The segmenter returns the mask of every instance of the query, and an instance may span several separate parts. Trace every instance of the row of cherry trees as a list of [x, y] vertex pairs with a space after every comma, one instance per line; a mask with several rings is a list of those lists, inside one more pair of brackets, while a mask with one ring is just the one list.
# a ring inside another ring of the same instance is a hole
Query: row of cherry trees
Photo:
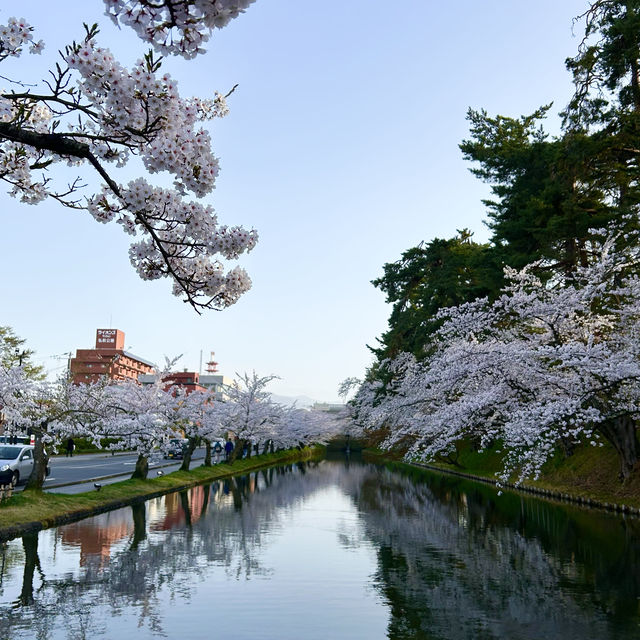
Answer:
[[391, 380], [385, 389], [380, 381], [367, 381], [358, 390], [353, 405], [358, 421], [368, 429], [389, 428], [384, 447], [408, 446], [407, 457], [426, 459], [453, 453], [457, 441], [470, 438], [481, 449], [500, 440], [506, 451], [503, 481], [517, 471], [520, 478], [537, 477], [543, 464], [558, 445], [568, 450], [581, 440], [600, 447], [604, 438], [612, 444], [619, 457], [621, 478], [628, 478], [640, 459], [635, 427], [640, 416], [640, 282], [637, 269], [640, 256], [640, 241], [636, 233], [609, 236], [593, 250], [597, 257], [590, 265], [578, 268], [572, 276], [554, 284], [540, 279], [533, 264], [519, 271], [506, 269], [507, 284], [495, 302], [482, 299], [441, 310], [439, 316], [443, 321], [428, 355], [420, 361], [406, 353], [383, 363]]
[[162, 455], [170, 445], [170, 439], [187, 437], [189, 443], [182, 468], [188, 470], [194, 448], [202, 441], [208, 446], [205, 464], [211, 464], [211, 441], [229, 437], [235, 441], [232, 460], [253, 448], [265, 452], [272, 448], [284, 448], [321, 442], [331, 437], [338, 427], [336, 422], [325, 413], [304, 410], [273, 403], [265, 387], [274, 377], [260, 377], [255, 374], [240, 376], [225, 389], [226, 401], [216, 400], [213, 392], [196, 391], [189, 394], [180, 386], [168, 386], [163, 380], [169, 370], [159, 374], [154, 384], [140, 385], [132, 381], [114, 383], [106, 379], [90, 385], [77, 385], [67, 382], [52, 383], [35, 379], [27, 374], [23, 366], [0, 366], [0, 399], [5, 421], [5, 433], [35, 433], [35, 468], [28, 486], [32, 488], [41, 488], [44, 482], [47, 452], [54, 451], [63, 440], [71, 436], [87, 438], [98, 447], [129, 450], [137, 453], [138, 457], [133, 477], [147, 478], [149, 458]]
[[439, 455], [455, 463], [456, 444], [465, 439], [481, 449], [493, 444], [504, 449], [505, 465], [501, 476], [535, 477], [555, 449], [569, 454], [578, 442], [600, 446], [608, 439], [619, 456], [621, 477], [626, 479], [638, 468], [640, 411], [640, 350], [638, 267], [640, 215], [640, 3], [621, 0], [595, 0], [575, 22], [586, 27], [576, 56], [565, 61], [574, 81], [575, 93], [563, 112], [560, 135], [551, 137], [541, 125], [552, 109], [548, 103], [530, 115], [517, 118], [490, 115], [483, 110], [469, 109], [470, 137], [459, 145], [465, 158], [475, 163], [471, 171], [491, 187], [491, 198], [485, 201], [492, 235], [488, 244], [475, 244], [466, 229], [451, 241], [435, 240], [406, 251], [398, 262], [384, 266], [384, 277], [374, 281], [393, 305], [388, 331], [381, 337], [376, 361], [353, 401], [358, 420], [369, 428], [389, 430], [384, 446], [404, 448], [410, 458], [430, 459]]

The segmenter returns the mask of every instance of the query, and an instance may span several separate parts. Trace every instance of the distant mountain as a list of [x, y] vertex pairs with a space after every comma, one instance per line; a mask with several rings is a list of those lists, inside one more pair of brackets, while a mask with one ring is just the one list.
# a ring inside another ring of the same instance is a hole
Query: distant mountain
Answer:
[[304, 395], [294, 397], [288, 396], [284, 396], [276, 394], [271, 394], [271, 398], [273, 402], [284, 405], [290, 406], [294, 405], [299, 408], [309, 408], [313, 406], [317, 401]]

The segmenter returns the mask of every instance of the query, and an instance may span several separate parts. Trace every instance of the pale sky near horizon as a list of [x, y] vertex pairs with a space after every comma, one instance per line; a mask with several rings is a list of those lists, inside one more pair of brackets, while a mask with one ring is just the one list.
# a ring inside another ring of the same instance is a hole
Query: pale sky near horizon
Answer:
[[[205, 200], [214, 206], [222, 223], [257, 228], [261, 239], [252, 253], [240, 259], [253, 281], [253, 289], [228, 310], [200, 315], [172, 295], [169, 281], [142, 282], [128, 262], [128, 238], [117, 225], [98, 225], [88, 213], [68, 210], [53, 201], [30, 207], [0, 192], [3, 219], [0, 260], [0, 325], [10, 325], [36, 352], [36, 358], [53, 376], [67, 364], [60, 354], [93, 346], [96, 328], [118, 328], [125, 332], [128, 351], [160, 364], [166, 356], [184, 354], [178, 366], [196, 371], [213, 350], [225, 376], [247, 371], [281, 376], [269, 387], [275, 394], [308, 396], [320, 401], [338, 401], [337, 386], [347, 376], [361, 376], [372, 359], [367, 347], [385, 330], [390, 308], [370, 281], [382, 274], [382, 266], [421, 241], [451, 235], [468, 226], [480, 241], [488, 239], [481, 200], [489, 191], [470, 173], [457, 145], [469, 134], [465, 115], [468, 107], [511, 116], [530, 113], [541, 105], [554, 101], [547, 127], [553, 132], [573, 87], [563, 60], [575, 54], [581, 33], [579, 24], [572, 31], [572, 18], [587, 9], [587, 0], [563, 0], [462, 2], [351, 0], [331, 4], [300, 0], [260, 0], [210, 40], [207, 54], [191, 61], [167, 59], [163, 68], [177, 78], [182, 95], [204, 96], [239, 85], [230, 99], [230, 115], [211, 124], [214, 151], [220, 159], [221, 171], [215, 192]], [[82, 37], [82, 22], [100, 22], [99, 44], [110, 47], [121, 63], [130, 66], [146, 49], [130, 29], [117, 30], [103, 14], [102, 0], [70, 0], [63, 5], [39, 0], [0, 4], [0, 24], [16, 13], [30, 22], [47, 45], [43, 56], [23, 56], [18, 62], [3, 63], [0, 74], [30, 82], [40, 81], [64, 44]], [[123, 182], [135, 176], [134, 166], [117, 176]], [[96, 183], [88, 168], [81, 173], [92, 184]], [[162, 185], [162, 175], [151, 179]]]

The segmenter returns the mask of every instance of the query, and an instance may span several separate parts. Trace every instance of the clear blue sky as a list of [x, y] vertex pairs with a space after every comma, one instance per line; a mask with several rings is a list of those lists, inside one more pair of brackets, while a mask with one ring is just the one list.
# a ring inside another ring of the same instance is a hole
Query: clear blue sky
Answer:
[[[336, 401], [338, 383], [347, 376], [360, 376], [372, 360], [367, 347], [385, 330], [389, 309], [370, 281], [380, 275], [382, 266], [422, 240], [449, 236], [467, 226], [478, 240], [487, 239], [482, 201], [488, 190], [470, 174], [457, 145], [467, 134], [466, 111], [469, 106], [513, 117], [530, 112], [542, 104], [555, 102], [548, 128], [557, 129], [557, 113], [565, 106], [572, 88], [563, 60], [576, 52], [581, 28], [572, 29], [572, 18], [589, 6], [585, 0], [539, 0], [535, 2], [492, 0], [464, 2], [351, 0], [330, 4], [308, 0], [258, 0], [247, 12], [213, 37], [206, 55], [193, 61], [167, 60], [164, 67], [178, 80], [182, 95], [208, 95], [240, 85], [230, 100], [231, 115], [211, 125], [214, 147], [222, 166], [217, 189], [209, 199], [223, 223], [257, 227], [261, 238], [256, 250], [241, 261], [253, 279], [253, 289], [231, 309], [199, 315], [171, 294], [169, 282], [143, 283], [127, 261], [128, 239], [116, 225], [99, 225], [85, 212], [68, 211], [53, 201], [30, 207], [0, 193], [3, 214], [0, 293], [0, 324], [11, 325], [53, 375], [65, 364], [51, 356], [93, 345], [96, 328], [121, 328], [131, 351], [154, 362], [182, 353], [181, 367], [198, 370], [201, 349], [205, 360], [213, 349], [225, 375], [252, 370], [282, 377], [270, 387], [276, 393]], [[59, 47], [82, 36], [82, 21], [101, 23], [100, 43], [110, 47], [123, 64], [129, 65], [146, 50], [129, 29], [118, 32], [104, 15], [101, 0], [70, 0], [64, 3], [30, 0], [21, 4], [2, 3], [0, 22], [17, 13], [32, 23], [47, 46], [42, 56], [27, 56], [0, 69], [0, 73], [33, 82], [43, 78]], [[136, 173], [134, 166], [117, 177], [124, 182]]]

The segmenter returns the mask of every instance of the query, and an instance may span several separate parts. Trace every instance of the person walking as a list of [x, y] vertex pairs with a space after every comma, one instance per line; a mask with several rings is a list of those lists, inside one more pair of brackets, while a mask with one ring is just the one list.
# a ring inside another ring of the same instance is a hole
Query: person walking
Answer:
[[67, 441], [66, 446], [67, 457], [73, 457], [73, 453], [75, 446], [74, 440], [70, 437]]
[[234, 444], [231, 440], [227, 440], [225, 447], [226, 461], [230, 461], [231, 454], [234, 448]]

